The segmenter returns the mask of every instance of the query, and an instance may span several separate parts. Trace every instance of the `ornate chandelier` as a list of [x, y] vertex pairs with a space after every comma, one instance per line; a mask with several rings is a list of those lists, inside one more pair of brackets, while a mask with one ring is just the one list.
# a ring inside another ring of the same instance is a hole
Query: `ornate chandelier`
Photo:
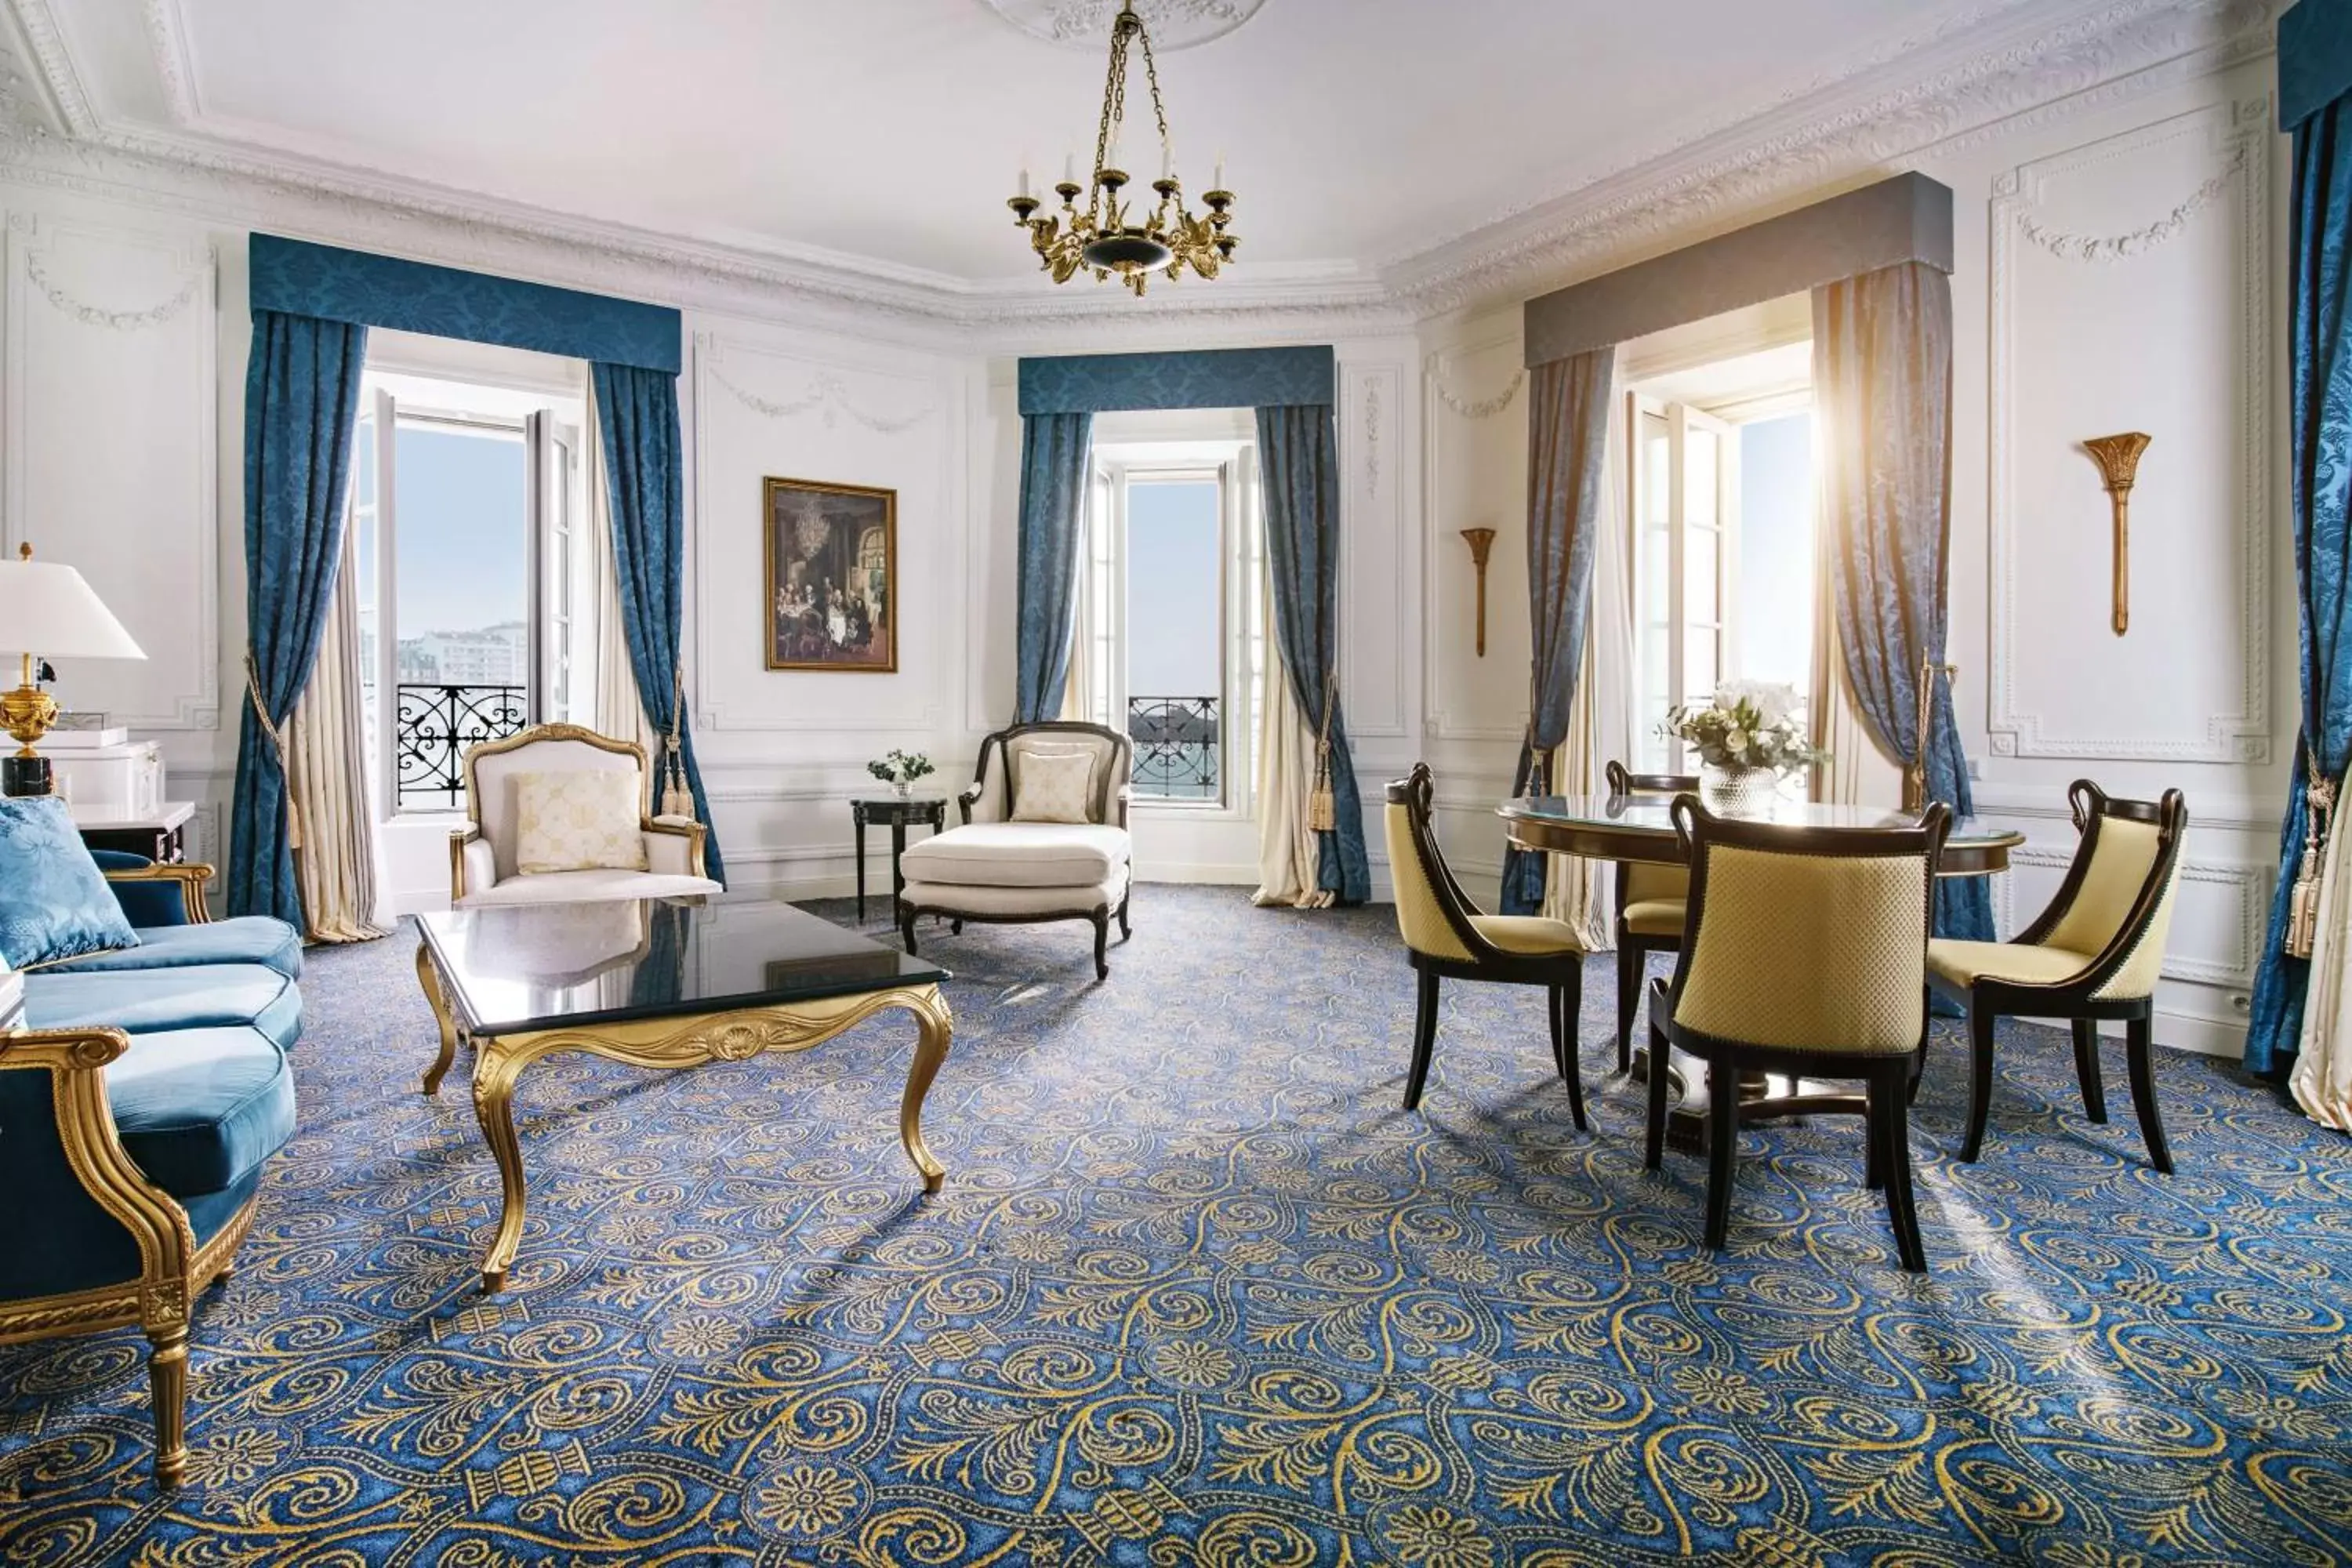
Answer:
[[[1223, 188], [1223, 164], [1217, 164], [1213, 188], [1202, 196], [1208, 216], [1196, 217], [1182, 202], [1148, 30], [1131, 3], [1123, 5], [1114, 21], [1107, 86], [1095, 156], [1092, 195], [1085, 210], [1075, 205], [1087, 189], [1075, 182], [1073, 167], [1055, 188], [1062, 200], [1060, 215], [1036, 216], [1042, 203], [1031, 194], [1029, 171], [1022, 171], [1019, 194], [1008, 202], [1019, 226], [1027, 229], [1042, 267], [1060, 284], [1087, 270], [1099, 281], [1118, 276], [1140, 298], [1151, 273], [1161, 270], [1173, 281], [1187, 266], [1203, 279], [1214, 279], [1239, 242], [1228, 227], [1234, 196]], [[1131, 178], [1117, 163], [1123, 123], [1129, 47], [1139, 39], [1161, 152], [1161, 175], [1151, 184], [1158, 205], [1138, 214], [1135, 201], [1120, 199]]]

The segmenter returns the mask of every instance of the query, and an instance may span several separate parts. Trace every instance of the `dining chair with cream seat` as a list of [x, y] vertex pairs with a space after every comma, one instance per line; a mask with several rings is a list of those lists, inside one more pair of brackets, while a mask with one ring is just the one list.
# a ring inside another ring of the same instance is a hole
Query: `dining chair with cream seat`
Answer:
[[1544, 918], [1482, 914], [1453, 877], [1437, 845], [1432, 820], [1433, 778], [1426, 763], [1416, 763], [1410, 776], [1386, 786], [1385, 829], [1400, 930], [1419, 982], [1413, 1050], [1403, 1102], [1406, 1110], [1418, 1109], [1430, 1068], [1438, 1022], [1441, 981], [1453, 979], [1544, 986], [1546, 992], [1554, 1069], [1568, 1085], [1574, 1124], [1581, 1131], [1588, 1126], [1579, 1071], [1576, 1030], [1580, 1009], [1584, 953], [1570, 925]]
[[1884, 1189], [1900, 1262], [1913, 1273], [1926, 1268], [1912, 1192], [1907, 1122], [1910, 1067], [1926, 1038], [1925, 954], [1937, 864], [1951, 820], [1948, 806], [1933, 804], [1915, 826], [1859, 829], [1799, 827], [1720, 819], [1687, 795], [1675, 799], [1672, 812], [1691, 872], [1685, 931], [1674, 976], [1650, 987], [1651, 1045], [1645, 1166], [1658, 1169], [1667, 1126], [1667, 1044], [1707, 1065], [1709, 1169], [1704, 1239], [1710, 1250], [1722, 1247], [1727, 1230], [1744, 1070], [1866, 1081], [1866, 1100], [1857, 1102], [1823, 1095], [1812, 1109], [1865, 1114], [1865, 1181]]
[[[1687, 868], [1619, 860], [1615, 879], [1618, 1009], [1616, 1042], [1618, 1072], [1631, 1070], [1631, 1042], [1640, 1009], [1642, 989], [1650, 953], [1678, 952], [1684, 930], [1688, 880]], [[1675, 795], [1697, 792], [1697, 776], [1668, 773], [1632, 773], [1613, 759], [1606, 764], [1606, 777], [1612, 800], [1641, 795]]]
[[2104, 1019], [2124, 1023], [2131, 1090], [2150, 1162], [2160, 1173], [2174, 1169], [2155, 1092], [2151, 1055], [2154, 990], [2161, 970], [2189, 812], [2178, 789], [2153, 802], [2111, 798], [2089, 780], [2077, 780], [2067, 793], [2080, 840], [2067, 873], [2049, 908], [2008, 943], [1935, 940], [1927, 949], [1928, 979], [1934, 989], [1967, 1008], [1971, 1048], [1971, 1091], [1963, 1161], [1979, 1159], [1990, 1115], [1997, 1020], [2001, 1016], [2068, 1020], [2073, 1031], [2075, 1064], [2086, 1114], [2096, 1124], [2107, 1121], [2097, 1049], [2097, 1024]]

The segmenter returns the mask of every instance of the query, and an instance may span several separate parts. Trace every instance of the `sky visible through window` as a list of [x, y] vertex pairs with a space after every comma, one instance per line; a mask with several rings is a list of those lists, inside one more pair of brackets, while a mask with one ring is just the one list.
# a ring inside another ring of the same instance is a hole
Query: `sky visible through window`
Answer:
[[1222, 694], [1220, 588], [1219, 486], [1213, 481], [1168, 483], [1136, 481], [1129, 484], [1128, 521], [1129, 689], [1132, 698], [1215, 698]]
[[475, 435], [404, 423], [395, 432], [396, 463], [398, 636], [404, 640], [437, 632], [467, 632], [522, 620], [528, 613], [526, 531], [526, 452], [519, 434]]

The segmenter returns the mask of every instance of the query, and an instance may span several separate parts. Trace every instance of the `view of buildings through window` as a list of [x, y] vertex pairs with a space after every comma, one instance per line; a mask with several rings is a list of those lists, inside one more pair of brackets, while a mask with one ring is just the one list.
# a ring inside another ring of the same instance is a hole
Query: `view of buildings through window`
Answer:
[[362, 672], [373, 779], [395, 812], [463, 807], [462, 752], [469, 746], [569, 712], [576, 575], [582, 566], [573, 545], [568, 474], [572, 433], [544, 415], [516, 415], [509, 398], [468, 397], [468, 388], [452, 383], [412, 402], [376, 387], [356, 426], [351, 506], [359, 573]]

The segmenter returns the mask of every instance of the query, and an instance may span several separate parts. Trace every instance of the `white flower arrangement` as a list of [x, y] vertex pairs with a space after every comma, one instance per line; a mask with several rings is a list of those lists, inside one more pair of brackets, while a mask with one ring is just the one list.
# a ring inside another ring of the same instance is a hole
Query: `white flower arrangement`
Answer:
[[1798, 693], [1789, 684], [1759, 681], [1729, 681], [1720, 684], [1706, 705], [1687, 705], [1673, 709], [1660, 731], [1688, 745], [1706, 765], [1722, 769], [1768, 769], [1781, 774], [1830, 761], [1830, 754], [1810, 745]]

